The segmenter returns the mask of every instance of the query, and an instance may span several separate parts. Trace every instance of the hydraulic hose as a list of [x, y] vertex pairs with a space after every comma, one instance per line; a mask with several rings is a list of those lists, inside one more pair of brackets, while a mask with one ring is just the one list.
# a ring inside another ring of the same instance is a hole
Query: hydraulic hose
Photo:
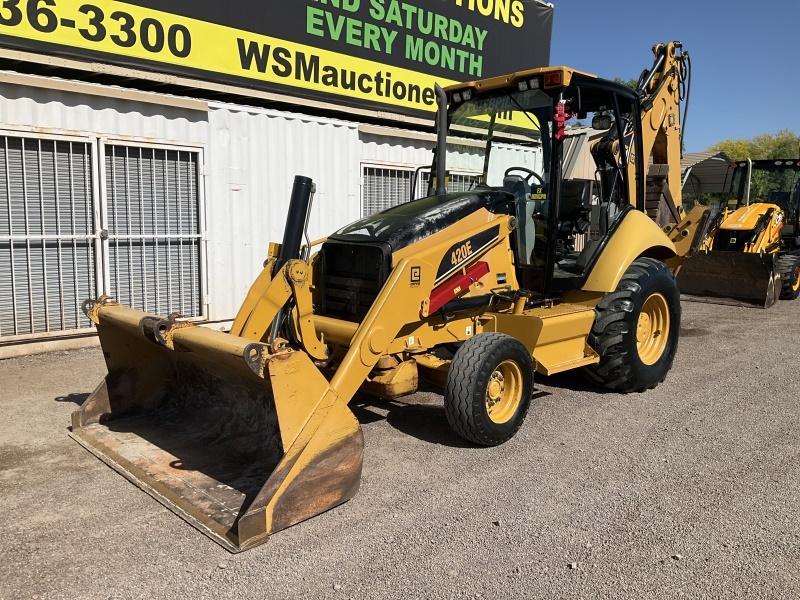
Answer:
[[681, 121], [680, 146], [682, 156], [684, 151], [684, 139], [686, 131], [690, 101], [692, 71], [690, 54], [687, 52], [682, 52], [680, 63], [680, 71], [679, 75], [681, 83], [680, 92], [680, 100], [684, 101], [684, 109]]

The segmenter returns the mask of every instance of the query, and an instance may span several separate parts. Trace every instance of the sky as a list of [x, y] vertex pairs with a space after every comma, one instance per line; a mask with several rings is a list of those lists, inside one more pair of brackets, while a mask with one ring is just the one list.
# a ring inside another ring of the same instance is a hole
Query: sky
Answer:
[[692, 57], [693, 75], [689, 112], [685, 134], [687, 151], [703, 151], [718, 141], [728, 138], [746, 138], [787, 128], [800, 134], [800, 73], [797, 68], [797, 33], [800, 22], [800, 4], [795, 0], [763, 0], [751, 3], [713, 0], [672, 0], [668, 2], [603, 0], [549, 0], [555, 5], [550, 65], [565, 65], [607, 78], [637, 79], [642, 70], [652, 64], [651, 48], [655, 42], [680, 40]]

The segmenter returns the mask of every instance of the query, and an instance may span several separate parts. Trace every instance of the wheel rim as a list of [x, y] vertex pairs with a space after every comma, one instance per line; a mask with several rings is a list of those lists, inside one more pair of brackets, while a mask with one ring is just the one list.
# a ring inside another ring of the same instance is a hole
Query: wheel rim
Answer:
[[793, 292], [798, 292], [800, 289], [800, 266], [797, 266], [793, 272], [793, 279], [791, 288]]
[[500, 363], [490, 377], [486, 388], [485, 399], [486, 410], [490, 420], [497, 424], [507, 423], [517, 411], [522, 399], [522, 372], [517, 363], [511, 360], [507, 360]]
[[668, 302], [662, 294], [657, 293], [649, 296], [642, 307], [638, 320], [636, 336], [637, 342], [637, 349], [640, 360], [646, 365], [653, 365], [661, 358], [666, 348], [669, 337], [670, 316]]

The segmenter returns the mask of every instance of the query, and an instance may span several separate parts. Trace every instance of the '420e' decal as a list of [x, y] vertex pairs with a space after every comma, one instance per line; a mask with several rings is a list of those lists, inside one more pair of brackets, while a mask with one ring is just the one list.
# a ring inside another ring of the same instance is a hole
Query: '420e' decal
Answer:
[[462, 266], [472, 258], [481, 253], [495, 242], [499, 236], [499, 226], [495, 226], [455, 243], [444, 255], [438, 269], [436, 279], [438, 281], [450, 275]]

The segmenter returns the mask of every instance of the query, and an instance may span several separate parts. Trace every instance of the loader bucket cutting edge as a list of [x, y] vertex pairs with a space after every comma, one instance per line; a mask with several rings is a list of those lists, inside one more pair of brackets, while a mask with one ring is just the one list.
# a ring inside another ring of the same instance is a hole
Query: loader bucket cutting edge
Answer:
[[697, 253], [684, 262], [678, 273], [677, 280], [681, 294], [688, 295], [691, 300], [731, 304], [757, 306], [767, 308], [775, 303], [780, 285], [775, 266], [774, 256], [739, 252], [714, 251], [707, 253]]
[[292, 352], [266, 357], [261, 373], [253, 365], [250, 340], [191, 325], [174, 330], [173, 349], [152, 339], [145, 324], [154, 317], [120, 305], [107, 305], [97, 311], [98, 331], [109, 374], [72, 417], [72, 437], [96, 456], [230, 552], [238, 552], [264, 542], [270, 534], [325, 511], [353, 497], [359, 486], [363, 453], [363, 439], [359, 423], [304, 352]]

